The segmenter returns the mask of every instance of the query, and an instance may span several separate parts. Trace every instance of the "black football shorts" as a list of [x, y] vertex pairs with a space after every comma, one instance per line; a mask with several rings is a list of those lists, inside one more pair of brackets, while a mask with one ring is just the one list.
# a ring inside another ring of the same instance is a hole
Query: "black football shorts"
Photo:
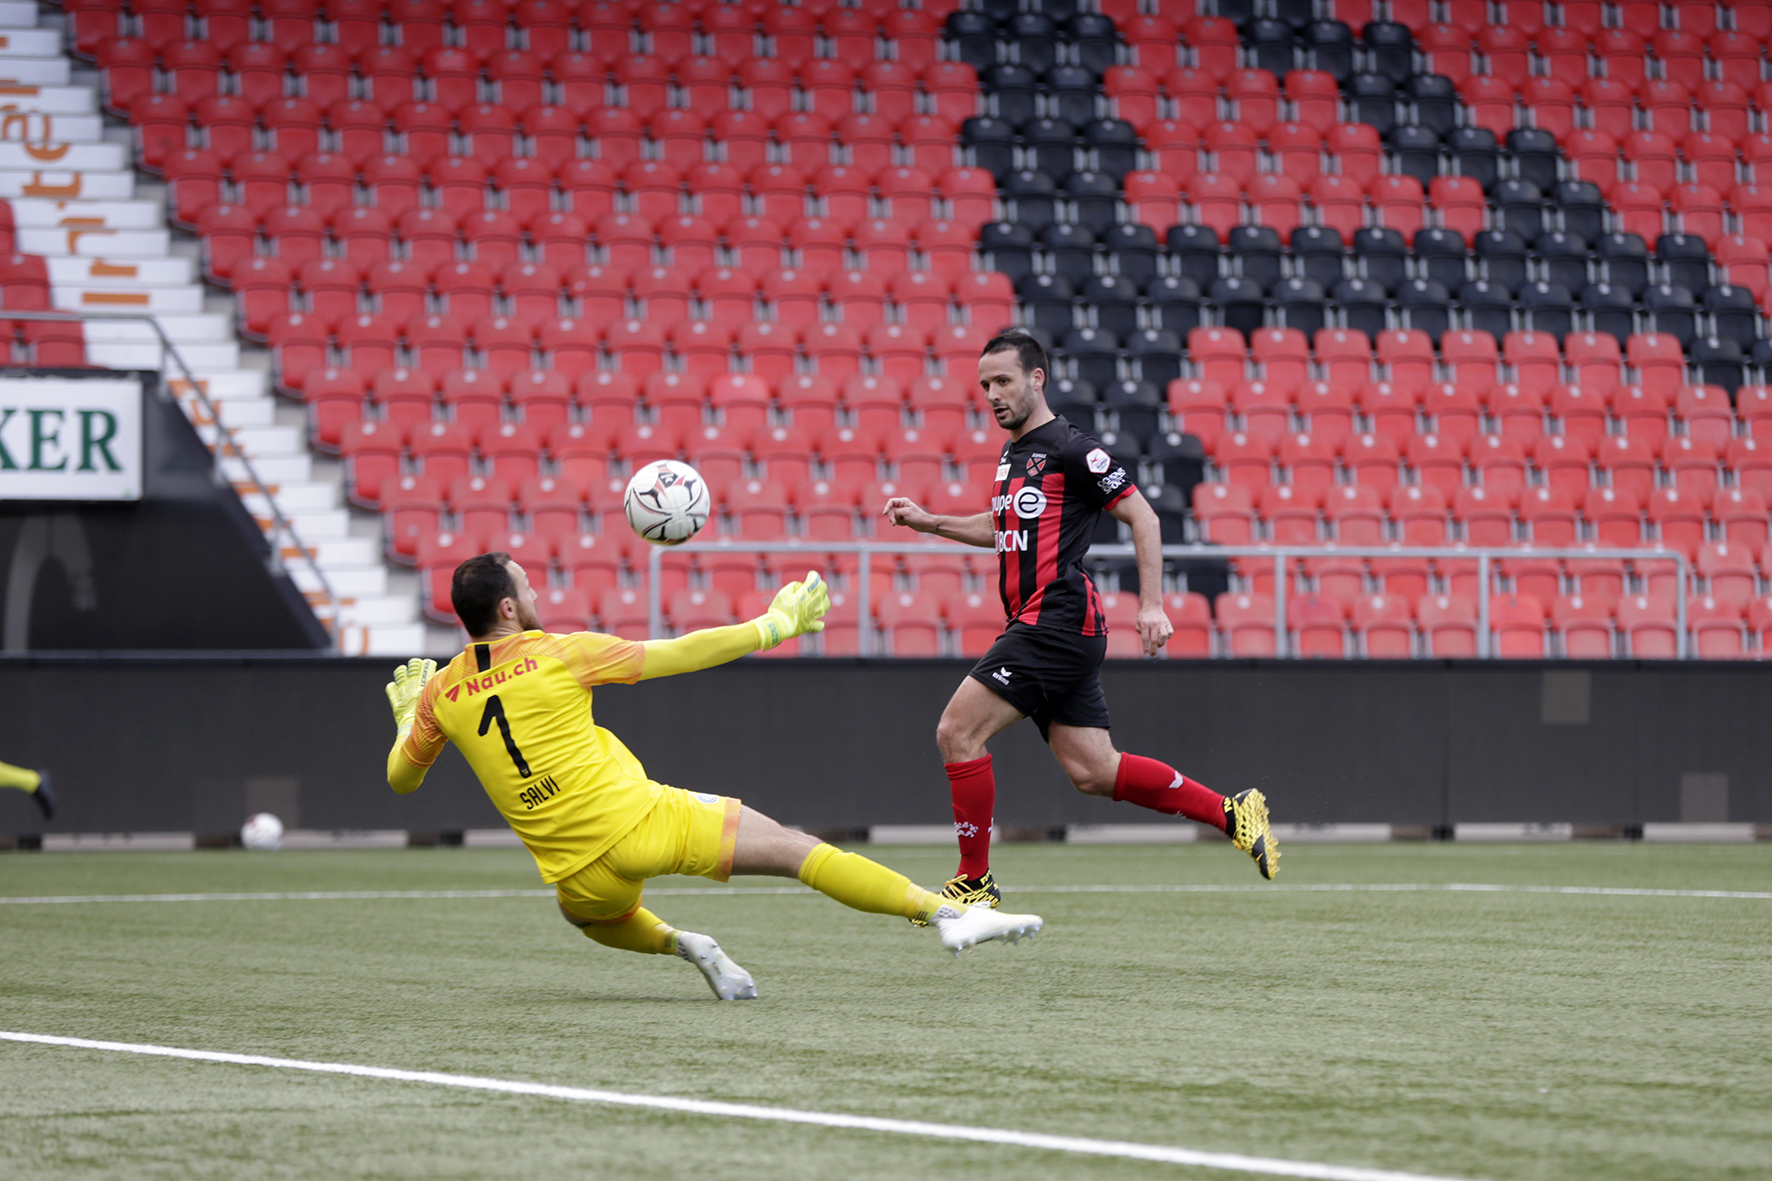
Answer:
[[1031, 627], [1018, 622], [1010, 624], [968, 674], [1036, 722], [1044, 739], [1052, 722], [1080, 727], [1109, 729], [1109, 713], [1098, 675], [1106, 650], [1106, 636], [1083, 636], [1049, 628]]

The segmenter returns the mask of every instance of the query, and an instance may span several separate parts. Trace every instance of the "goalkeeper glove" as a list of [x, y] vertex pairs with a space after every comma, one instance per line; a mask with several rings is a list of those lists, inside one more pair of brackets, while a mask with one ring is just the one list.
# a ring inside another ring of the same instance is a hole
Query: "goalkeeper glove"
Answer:
[[386, 692], [397, 726], [397, 743], [404, 741], [413, 726], [418, 701], [425, 683], [436, 672], [437, 666], [433, 659], [414, 658], [405, 665], [396, 667], [393, 674], [394, 680], [386, 685]]
[[765, 614], [752, 621], [759, 631], [761, 651], [770, 649], [789, 639], [807, 632], [823, 630], [824, 625], [821, 618], [829, 609], [827, 585], [816, 572], [809, 572], [805, 580], [788, 584], [779, 591]]

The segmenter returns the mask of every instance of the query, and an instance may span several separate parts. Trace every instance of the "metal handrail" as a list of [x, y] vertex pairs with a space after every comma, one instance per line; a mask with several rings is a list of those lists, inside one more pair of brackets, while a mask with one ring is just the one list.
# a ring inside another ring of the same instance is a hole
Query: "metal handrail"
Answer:
[[[1284, 565], [1293, 558], [1338, 556], [1475, 560], [1478, 567], [1478, 657], [1491, 657], [1489, 586], [1492, 561], [1531, 557], [1674, 562], [1678, 584], [1676, 600], [1677, 653], [1681, 659], [1691, 656], [1687, 627], [1688, 563], [1683, 553], [1665, 549], [1497, 547], [1345, 546], [1196, 545], [1162, 545], [1164, 559], [1251, 557], [1268, 557], [1274, 561], [1276, 656], [1290, 656]], [[655, 634], [663, 632], [662, 559], [667, 552], [702, 554], [716, 552], [795, 553], [855, 553], [860, 556], [857, 607], [862, 624], [857, 640], [860, 656], [873, 655], [869, 626], [871, 599], [871, 554], [924, 553], [943, 548], [978, 549], [947, 541], [899, 543], [802, 541], [798, 542], [753, 542], [722, 538], [703, 544], [688, 543], [678, 547], [651, 546], [648, 556], [648, 602], [650, 630]], [[1092, 558], [1136, 557], [1135, 546], [1124, 543], [1093, 545], [1088, 552]]]
[[[303, 544], [294, 526], [284, 514], [266, 483], [262, 480], [229, 426], [222, 422], [219, 410], [154, 315], [141, 313], [33, 312], [0, 309], [0, 319], [54, 322], [144, 322], [150, 325], [165, 351], [182, 373], [184, 380], [198, 400], [215, 428], [223, 450], [241, 465], [253, 489], [263, 497], [272, 514], [273, 526], [270, 547], [273, 567], [281, 573], [286, 570], [279, 539], [285, 538], [299, 553], [321, 589], [327, 605], [335, 640], [338, 634], [339, 600], [312, 551]], [[228, 481], [222, 469], [223, 455], [218, 451], [215, 455], [215, 475], [218, 481]]]

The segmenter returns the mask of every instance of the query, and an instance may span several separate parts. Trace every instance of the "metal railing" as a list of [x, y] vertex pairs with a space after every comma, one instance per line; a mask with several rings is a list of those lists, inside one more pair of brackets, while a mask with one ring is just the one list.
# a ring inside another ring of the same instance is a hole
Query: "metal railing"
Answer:
[[319, 587], [327, 608], [327, 617], [322, 621], [337, 638], [339, 621], [339, 600], [318, 562], [314, 552], [303, 544], [293, 524], [282, 512], [269, 486], [262, 480], [231, 429], [223, 422], [218, 408], [154, 315], [145, 313], [32, 312], [0, 309], [0, 320], [59, 322], [147, 322], [214, 428], [220, 446], [214, 450], [216, 481], [233, 484], [222, 465], [229, 457], [239, 464], [253, 490], [263, 497], [272, 517], [272, 530], [269, 540], [272, 568], [280, 573], [286, 572], [283, 541], [296, 550]]
[[[1165, 545], [1160, 549], [1165, 559], [1265, 558], [1273, 560], [1275, 581], [1274, 610], [1276, 657], [1292, 656], [1287, 621], [1286, 564], [1298, 558], [1404, 558], [1476, 563], [1478, 583], [1476, 640], [1478, 657], [1493, 656], [1490, 623], [1490, 589], [1494, 562], [1535, 558], [1672, 562], [1676, 568], [1677, 592], [1675, 601], [1678, 657], [1690, 656], [1690, 639], [1687, 632], [1688, 562], [1683, 554], [1667, 549], [1497, 547], [1201, 545]], [[662, 560], [667, 554], [758, 553], [804, 553], [811, 559], [821, 554], [852, 553], [859, 555], [856, 601], [859, 619], [858, 652], [863, 656], [873, 655], [871, 629], [871, 561], [874, 554], [927, 554], [944, 550], [963, 552], [981, 549], [946, 541], [899, 543], [798, 541], [749, 542], [732, 538], [672, 547], [652, 546], [648, 555], [648, 605], [650, 630], [663, 635]], [[1131, 558], [1137, 554], [1131, 543], [1093, 545], [1088, 556], [1095, 558]]]

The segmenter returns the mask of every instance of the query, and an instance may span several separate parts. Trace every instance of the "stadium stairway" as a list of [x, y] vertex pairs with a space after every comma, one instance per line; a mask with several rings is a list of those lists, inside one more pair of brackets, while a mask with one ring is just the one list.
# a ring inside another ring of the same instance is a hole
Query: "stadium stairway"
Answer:
[[[323, 572], [337, 600], [337, 615], [327, 619], [326, 599], [299, 553], [282, 540], [289, 571], [346, 652], [415, 651], [424, 641], [409, 596], [391, 595], [376, 539], [356, 536], [341, 501], [339, 482], [316, 470], [299, 426], [282, 421], [262, 370], [243, 362], [231, 315], [207, 310], [205, 292], [190, 255], [175, 244], [153, 185], [138, 188], [134, 138], [123, 124], [108, 125], [98, 100], [98, 80], [79, 67], [65, 40], [68, 18], [30, 3], [0, 3], [0, 68], [10, 113], [0, 128], [0, 190], [10, 214], [15, 254], [0, 287], [7, 308], [153, 314]], [[161, 372], [205, 440], [216, 450], [218, 429], [146, 323], [88, 321], [78, 326], [20, 322], [22, 342], [10, 345], [17, 363], [144, 369]], [[235, 459], [223, 458], [222, 467], [261, 526], [271, 533], [271, 508]]]

